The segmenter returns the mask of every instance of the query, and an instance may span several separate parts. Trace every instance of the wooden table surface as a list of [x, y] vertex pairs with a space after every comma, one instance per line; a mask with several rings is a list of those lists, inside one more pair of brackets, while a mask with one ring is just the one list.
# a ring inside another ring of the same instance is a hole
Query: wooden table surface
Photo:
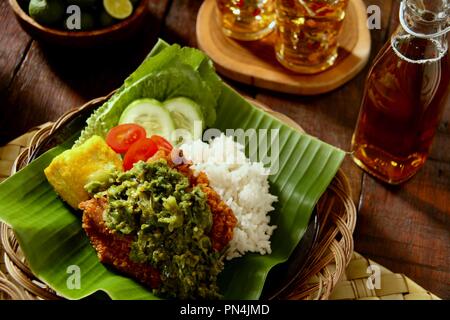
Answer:
[[[56, 119], [65, 112], [93, 98], [106, 94], [121, 85], [126, 76], [133, 71], [160, 37], [171, 43], [196, 46], [195, 21], [202, 0], [150, 0], [151, 17], [137, 42], [117, 49], [83, 52], [70, 51], [46, 47], [31, 39], [19, 26], [6, 0], [0, 3], [0, 145], [25, 132], [35, 125]], [[404, 273], [425, 288], [443, 298], [450, 299], [450, 129], [450, 108], [447, 106], [430, 158], [418, 175], [401, 187], [387, 187], [361, 171], [348, 158], [342, 167], [351, 181], [354, 199], [359, 211], [357, 227], [355, 233], [355, 250], [398, 273]], [[308, 132], [329, 143], [348, 151], [359, 108], [368, 67], [345, 86], [330, 93], [312, 97], [303, 97], [272, 92], [229, 82], [238, 90], [287, 115], [296, 121]], [[379, 5], [382, 11], [382, 30], [371, 30], [372, 42], [372, 52], [371, 61], [397, 24], [398, 0], [365, 0], [367, 5]]]

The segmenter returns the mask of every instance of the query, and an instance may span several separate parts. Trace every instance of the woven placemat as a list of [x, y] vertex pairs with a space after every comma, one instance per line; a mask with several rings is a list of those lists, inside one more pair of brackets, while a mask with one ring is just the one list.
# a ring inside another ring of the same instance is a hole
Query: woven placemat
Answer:
[[[403, 274], [394, 273], [373, 261], [364, 257], [358, 253], [354, 253], [350, 262], [343, 276], [336, 286], [330, 297], [333, 300], [433, 300], [438, 300], [440, 298], [421, 287]], [[27, 133], [12, 141], [6, 145], [0, 148], [0, 182], [6, 179], [9, 175], [14, 162], [22, 151], [28, 146], [34, 135], [43, 126], [34, 128]], [[26, 291], [22, 289], [8, 276], [5, 264], [3, 249], [0, 244], [0, 299], [8, 299], [12, 297], [15, 299], [33, 299]], [[313, 278], [309, 280], [312, 284], [318, 280]]]
[[371, 260], [366, 258], [355, 252], [344, 274], [330, 296], [331, 300], [440, 300], [440, 298], [421, 287], [403, 274], [398, 274], [393, 272]]

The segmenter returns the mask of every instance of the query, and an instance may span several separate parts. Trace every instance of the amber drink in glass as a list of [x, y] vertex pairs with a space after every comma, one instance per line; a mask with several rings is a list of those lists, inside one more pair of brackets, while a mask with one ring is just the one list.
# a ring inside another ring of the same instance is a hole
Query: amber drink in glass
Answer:
[[248, 41], [261, 39], [271, 33], [275, 28], [275, 19], [274, 0], [216, 0], [218, 12], [218, 17], [224, 33], [228, 36], [238, 40]]
[[325, 70], [333, 66], [338, 56], [338, 36], [341, 30], [346, 13], [346, 9], [348, 4], [348, 0], [276, 0], [277, 28], [277, 39], [275, 44], [276, 56], [279, 62], [287, 68], [299, 73], [310, 74], [314, 74]]

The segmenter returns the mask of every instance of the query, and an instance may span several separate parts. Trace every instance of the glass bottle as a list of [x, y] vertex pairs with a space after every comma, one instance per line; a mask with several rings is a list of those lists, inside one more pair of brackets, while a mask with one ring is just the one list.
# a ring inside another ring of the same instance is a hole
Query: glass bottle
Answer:
[[352, 152], [354, 161], [367, 172], [390, 184], [400, 184], [415, 175], [424, 164], [428, 156], [444, 108], [449, 105], [450, 62], [448, 52], [448, 41], [445, 33], [449, 31], [449, 0], [402, 0], [400, 7], [400, 26], [376, 58], [368, 76], [359, 117], [352, 141]]

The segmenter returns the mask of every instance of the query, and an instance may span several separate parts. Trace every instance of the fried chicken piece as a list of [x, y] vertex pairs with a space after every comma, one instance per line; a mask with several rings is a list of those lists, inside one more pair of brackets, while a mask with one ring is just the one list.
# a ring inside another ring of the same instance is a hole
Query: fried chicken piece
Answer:
[[114, 233], [107, 228], [103, 220], [103, 213], [107, 205], [107, 200], [103, 198], [99, 199], [92, 199], [81, 203], [79, 206], [84, 212], [82, 222], [82, 226], [96, 251], [100, 261], [105, 264], [113, 266], [118, 270], [142, 282], [143, 284], [152, 288], [158, 288], [160, 284], [160, 276], [158, 271], [154, 268], [147, 264], [137, 263], [131, 261], [129, 257], [131, 244], [133, 240], [131, 236], [125, 236], [120, 234]]
[[233, 230], [237, 223], [237, 219], [232, 210], [221, 198], [217, 192], [209, 186], [209, 180], [207, 176], [204, 172], [200, 172], [198, 176], [195, 176], [191, 169], [189, 163], [183, 163], [183, 164], [176, 166], [177, 170], [188, 177], [192, 186], [200, 185], [202, 190], [207, 195], [207, 202], [213, 215], [213, 224], [209, 235], [211, 239], [212, 245], [214, 250], [219, 252], [226, 247], [233, 237]]
[[[108, 203], [106, 198], [94, 199], [96, 198], [80, 203], [79, 208], [84, 211], [83, 216], [83, 227], [96, 251], [101, 262], [115, 267], [120, 271], [137, 279], [144, 284], [152, 288], [158, 288], [161, 282], [159, 272], [148, 264], [132, 262], [129, 257], [131, 245], [133, 241], [132, 236], [127, 236], [119, 234], [108, 229], [105, 224], [103, 218], [103, 212], [107, 207]], [[213, 249], [218, 252], [224, 249], [233, 237], [233, 230], [238, 221], [233, 212], [213, 189], [209, 185], [209, 181], [205, 173], [201, 173], [196, 177], [187, 162], [176, 166], [171, 160], [169, 155], [164, 152], [157, 152], [149, 161], [156, 161], [163, 158], [167, 160], [169, 166], [175, 168], [189, 179], [193, 187], [199, 185], [207, 197], [207, 202], [210, 208], [213, 219], [213, 224], [209, 235], [211, 239]]]
[[200, 185], [202, 190], [207, 195], [207, 202], [213, 215], [213, 223], [210, 235], [213, 249], [219, 252], [226, 247], [233, 237], [233, 230], [237, 223], [237, 219], [232, 211], [221, 198], [214, 189], [209, 186], [209, 181], [206, 175], [202, 171], [197, 178], [197, 182], [196, 183]]

